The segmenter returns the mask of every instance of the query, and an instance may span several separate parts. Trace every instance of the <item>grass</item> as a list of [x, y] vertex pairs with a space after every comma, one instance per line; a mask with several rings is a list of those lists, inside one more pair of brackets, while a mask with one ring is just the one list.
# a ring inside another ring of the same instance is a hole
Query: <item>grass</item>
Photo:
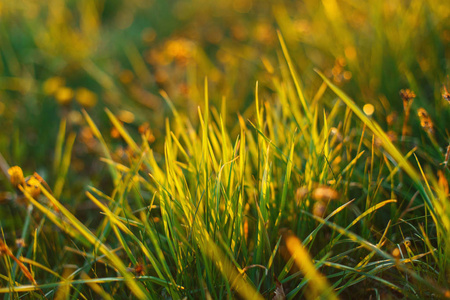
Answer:
[[[56, 5], [35, 5], [27, 14], [12, 3], [0, 1], [2, 74], [0, 86], [3, 129], [0, 133], [0, 166], [5, 176], [0, 186], [9, 192], [2, 195], [0, 254], [0, 292], [6, 298], [105, 299], [338, 299], [355, 298], [398, 299], [450, 299], [450, 220], [447, 117], [448, 55], [450, 9], [438, 1], [396, 1], [392, 3], [341, 1], [257, 4], [251, 1], [231, 3], [219, 1], [215, 7], [201, 1], [190, 4], [178, 0], [172, 8], [160, 0], [152, 4], [54, 0]], [[147, 13], [154, 17], [149, 28], [143, 25]], [[6, 108], [17, 113], [8, 116]]]

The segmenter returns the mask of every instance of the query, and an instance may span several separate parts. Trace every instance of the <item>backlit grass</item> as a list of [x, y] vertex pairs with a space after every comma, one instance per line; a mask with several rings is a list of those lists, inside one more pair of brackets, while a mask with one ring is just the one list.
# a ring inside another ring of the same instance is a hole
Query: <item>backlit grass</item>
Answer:
[[[9, 2], [0, 2], [2, 54], [1, 111], [5, 130], [0, 131], [1, 150], [2, 187], [10, 192], [2, 194], [0, 289], [5, 298], [106, 299], [370, 299], [439, 299], [450, 298], [450, 210], [448, 180], [448, 85], [450, 8], [437, 1], [352, 2], [336, 1], [261, 4], [251, 1], [219, 1], [216, 8], [201, 1], [190, 4], [179, 0], [171, 7], [159, 0], [148, 6], [143, 3], [119, 4], [130, 16], [121, 16], [112, 2], [70, 1], [55, 0], [54, 5], [38, 4], [28, 14]], [[153, 27], [144, 29], [142, 12], [152, 11]], [[26, 49], [34, 49], [36, 56], [25, 61]], [[97, 50], [103, 43], [115, 46], [102, 53]], [[155, 17], [164, 12], [166, 23]], [[111, 56], [114, 62], [107, 63], [103, 55]], [[21, 113], [9, 116], [5, 109]], [[165, 28], [166, 24], [188, 30]], [[36, 25], [45, 19], [47, 26]], [[36, 118], [27, 116], [34, 110]]]

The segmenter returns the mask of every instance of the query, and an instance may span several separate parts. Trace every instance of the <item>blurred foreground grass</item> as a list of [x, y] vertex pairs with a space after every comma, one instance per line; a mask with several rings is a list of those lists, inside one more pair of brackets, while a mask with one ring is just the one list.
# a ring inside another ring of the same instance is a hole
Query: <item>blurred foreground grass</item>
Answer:
[[30, 178], [10, 183], [6, 170], [0, 182], [2, 188], [0, 218], [3, 236], [0, 292], [11, 298], [26, 297], [43, 298], [125, 298], [131, 294], [139, 298], [296, 298], [450, 298], [450, 209], [448, 197], [448, 146], [450, 39], [450, 6], [442, 1], [251, 1], [61, 1], [0, 1], [0, 149], [6, 164], [20, 166]]

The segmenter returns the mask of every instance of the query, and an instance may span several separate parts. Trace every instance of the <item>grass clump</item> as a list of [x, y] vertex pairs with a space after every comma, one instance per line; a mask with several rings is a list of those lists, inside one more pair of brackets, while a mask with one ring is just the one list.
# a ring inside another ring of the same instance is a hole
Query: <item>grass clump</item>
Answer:
[[[109, 73], [92, 48], [103, 29], [100, 23], [109, 13], [81, 0], [79, 31], [53, 14], [46, 17], [54, 31], [36, 28], [53, 43], [38, 43], [43, 54], [57, 52], [67, 65], [45, 80], [38, 75], [29, 82], [41, 82], [43, 96], [56, 100], [50, 110], [62, 116], [58, 127], [54, 121], [55, 137], [52, 164], [33, 173], [26, 164], [11, 167], [1, 155], [0, 164], [11, 192], [2, 194], [2, 204], [11, 214], [2, 221], [0, 291], [8, 300], [24, 297], [43, 299], [126, 299], [336, 299], [359, 298], [450, 299], [450, 211], [448, 180], [449, 139], [444, 116], [439, 117], [424, 98], [434, 98], [436, 107], [448, 111], [448, 94], [441, 66], [443, 39], [437, 38], [436, 28], [444, 28], [445, 11], [437, 10], [437, 3], [416, 1], [408, 9], [375, 2], [372, 10], [363, 3], [324, 1], [319, 8], [315, 1], [305, 1], [297, 7], [309, 12], [298, 20], [284, 3], [254, 8], [269, 19], [255, 26], [255, 36], [246, 37], [236, 29], [229, 38], [220, 30], [194, 44], [189, 38], [168, 36], [141, 58], [140, 49], [131, 43], [124, 51], [131, 68]], [[242, 56], [252, 62], [256, 55], [250, 50], [232, 43], [220, 44], [222, 40], [271, 45], [274, 49], [258, 58], [258, 71], [250, 70], [238, 93], [241, 75], [232, 54], [244, 49]], [[412, 35], [400, 35], [388, 25], [377, 23], [397, 13], [406, 18], [394, 20], [402, 29], [412, 26], [420, 33], [430, 30], [436, 57], [426, 62], [420, 54], [421, 47]], [[357, 44], [359, 36], [369, 41], [371, 36], [382, 41], [364, 57], [365, 46]], [[149, 107], [158, 118], [135, 127], [147, 113], [140, 105]], [[308, 32], [326, 32], [336, 38], [333, 45], [325, 42], [323, 34], [314, 39]], [[168, 73], [176, 83], [181, 74], [187, 74], [181, 89], [171, 87]], [[147, 42], [155, 41], [156, 33], [147, 28], [142, 38]], [[233, 5], [235, 11], [243, 15], [253, 6], [249, 5]], [[55, 7], [77, 17], [69, 3]], [[8, 61], [6, 71], [26, 77]], [[65, 48], [66, 41], [79, 40], [78, 48]], [[22, 157], [18, 145], [7, 158]], [[209, 25], [208, 11], [195, 6]], [[98, 107], [105, 100], [110, 108], [99, 114]], [[419, 17], [428, 18], [428, 26], [415, 22]], [[390, 81], [383, 76], [392, 71], [398, 76]], [[211, 75], [200, 83], [198, 72]], [[218, 62], [208, 56], [213, 53], [216, 44]], [[24, 97], [29, 97], [34, 86], [30, 83]], [[67, 75], [72, 66], [79, 79]], [[83, 76], [90, 76], [95, 84], [89, 86]], [[98, 97], [96, 91], [106, 91], [108, 96]], [[69, 33], [58, 39], [58, 29]], [[281, 31], [270, 31], [274, 22]], [[178, 14], [186, 7], [178, 2]], [[312, 71], [312, 64], [325, 71]], [[356, 96], [353, 101], [344, 91]], [[119, 98], [129, 99], [121, 105]], [[436, 66], [436, 72], [426, 71]]]

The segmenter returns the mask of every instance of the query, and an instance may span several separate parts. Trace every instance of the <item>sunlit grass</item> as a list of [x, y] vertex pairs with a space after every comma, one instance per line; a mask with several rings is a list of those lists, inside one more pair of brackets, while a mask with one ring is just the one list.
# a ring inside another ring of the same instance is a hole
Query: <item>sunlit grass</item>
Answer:
[[[1, 198], [2, 211], [0, 249], [0, 292], [7, 299], [29, 298], [82, 299], [102, 298], [177, 299], [243, 299], [450, 298], [450, 220], [448, 152], [448, 55], [450, 7], [437, 1], [385, 2], [320, 1], [263, 4], [252, 1], [219, 1], [214, 7], [201, 0], [188, 6], [181, 0], [169, 9], [164, 2], [121, 4], [123, 9], [112, 14], [110, 3], [55, 1], [51, 4], [31, 4], [27, 13], [11, 2], [0, 1], [1, 43], [0, 111], [5, 127], [0, 133], [0, 167], [5, 176]], [[157, 16], [152, 27], [141, 27], [142, 11]], [[168, 24], [189, 29], [175, 33], [164, 27]], [[17, 119], [6, 114], [6, 107], [17, 112]], [[23, 49], [36, 49], [32, 56]], [[15, 27], [13, 19], [24, 21]]]

